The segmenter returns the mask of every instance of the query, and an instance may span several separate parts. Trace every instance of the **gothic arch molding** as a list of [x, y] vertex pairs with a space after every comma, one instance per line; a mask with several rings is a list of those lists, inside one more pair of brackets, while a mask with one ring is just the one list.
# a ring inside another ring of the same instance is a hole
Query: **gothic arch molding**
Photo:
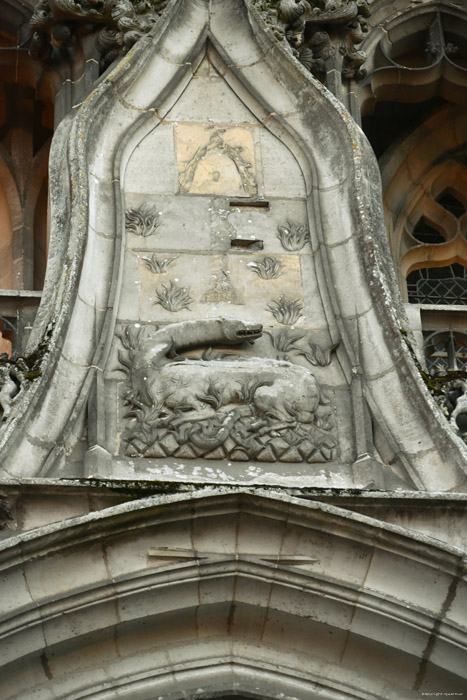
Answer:
[[381, 2], [374, 10], [372, 18], [373, 29], [363, 43], [361, 48], [369, 54], [368, 74], [365, 80], [361, 107], [363, 115], [374, 110], [375, 102], [388, 101], [415, 103], [427, 101], [436, 97], [465, 106], [464, 96], [467, 74], [462, 48], [467, 27], [467, 17], [464, 9], [449, 2], [434, 0], [419, 8], [394, 6], [394, 2]]
[[[55, 698], [106, 700], [119, 697], [143, 700], [159, 695], [176, 700], [185, 693], [215, 698], [215, 692], [255, 692], [262, 700], [286, 691], [297, 699], [322, 698], [390, 699], [412, 687], [413, 696], [442, 687], [454, 693], [464, 687], [466, 633], [462, 602], [465, 585], [462, 552], [422, 535], [335, 507], [259, 491], [210, 489], [195, 495], [155, 496], [48, 525], [10, 539], [0, 546], [0, 565], [5, 582], [16, 587], [15, 603], [0, 622], [2, 645], [2, 688], [6, 700], [27, 699], [32, 691], [47, 696], [52, 681]], [[397, 586], [386, 575], [388, 565], [398, 572]]]
[[[398, 452], [408, 455], [405, 466], [417, 487], [454, 488], [464, 477], [463, 447], [431, 408], [423, 414], [419, 407], [430, 401], [398, 330], [404, 324], [392, 274], [388, 271], [379, 196], [379, 180], [376, 165], [359, 130], [349, 124], [345, 110], [270, 37], [246, 2], [234, 10], [231, 1], [219, 0], [211, 5], [201, 1], [171, 3], [151, 36], [141, 39], [130, 55], [109, 73], [75, 114], [64, 121], [55, 139], [54, 154], [68, 152], [70, 190], [60, 184], [61, 194], [52, 211], [53, 256], [49, 265], [47, 287], [32, 343], [37, 341], [52, 317], [55, 324], [51, 344], [59, 357], [44, 366], [43, 375], [22, 414], [6, 431], [4, 467], [8, 474], [44, 474], [71, 448], [73, 426], [85, 402], [96, 366], [101, 370], [111, 327], [120, 256], [120, 237], [123, 233], [123, 216], [118, 181], [140, 113], [150, 112], [161, 120], [177, 86], [190, 76], [191, 65], [209, 35], [233, 74], [264, 106], [278, 135], [298, 142], [314, 175], [310, 195], [310, 208], [319, 220], [323, 247], [322, 266], [337, 291], [331, 302], [350, 362], [346, 366], [350, 382], [352, 366], [362, 366], [369, 405]], [[341, 279], [341, 270], [351, 268], [355, 286], [363, 290], [358, 300], [350, 303]], [[359, 348], [359, 338], [368, 334], [374, 317], [385, 330], [372, 344]], [[148, 94], [142, 68], [161, 79], [157, 96]], [[406, 407], [413, 420], [403, 422], [397, 411], [409, 381], [412, 388]], [[246, 36], [241, 48], [229, 38], [228, 21], [238, 24]], [[98, 218], [104, 219], [104, 210], [89, 206], [98, 198], [106, 203], [106, 230], [113, 230], [115, 238], [103, 235]], [[118, 134], [104, 131], [109, 115], [119, 126]], [[368, 260], [375, 269], [371, 286], [367, 285], [365, 269]], [[261, 95], [264, 73], [268, 75], [274, 88]], [[62, 220], [69, 201], [71, 213], [70, 222]], [[124, 152], [120, 150], [122, 133], [128, 134]], [[84, 172], [91, 172], [88, 187], [84, 186]], [[95, 278], [93, 288], [79, 280]], [[344, 155], [351, 145], [353, 159]], [[178, 41], [184, 28], [185, 43]], [[60, 396], [60, 416], [55, 410]], [[70, 237], [63, 237], [70, 223]], [[339, 138], [347, 147], [338, 149]], [[388, 400], [395, 410], [387, 412]]]

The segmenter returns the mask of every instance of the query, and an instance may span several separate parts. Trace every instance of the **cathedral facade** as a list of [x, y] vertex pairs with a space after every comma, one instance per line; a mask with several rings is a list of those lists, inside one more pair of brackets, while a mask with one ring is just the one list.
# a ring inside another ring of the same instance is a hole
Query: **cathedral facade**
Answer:
[[208, 700], [400, 699], [467, 695], [467, 311], [467, 8], [463, 2], [363, 0], [4, 0], [1, 5], [0, 288], [0, 700]]

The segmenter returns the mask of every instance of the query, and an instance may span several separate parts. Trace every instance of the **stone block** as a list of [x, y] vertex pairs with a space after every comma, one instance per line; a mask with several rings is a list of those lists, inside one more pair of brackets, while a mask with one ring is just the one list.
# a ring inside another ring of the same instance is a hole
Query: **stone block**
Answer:
[[196, 73], [183, 93], [167, 115], [165, 119], [174, 122], [207, 122], [227, 124], [238, 123], [258, 124], [257, 119], [242, 102], [212, 65], [208, 63], [211, 72], [206, 76]]
[[299, 164], [293, 153], [270, 132], [265, 128], [260, 130], [261, 153], [264, 182], [264, 194], [265, 198], [273, 197], [285, 199], [289, 197], [292, 199], [306, 197], [306, 191], [304, 178]]
[[149, 133], [145, 135], [133, 150], [126, 166], [123, 182], [123, 190], [127, 193], [137, 193], [141, 195], [174, 194], [177, 190], [176, 167], [174, 145], [174, 127], [170, 124], [159, 124], [156, 119], [156, 124]]

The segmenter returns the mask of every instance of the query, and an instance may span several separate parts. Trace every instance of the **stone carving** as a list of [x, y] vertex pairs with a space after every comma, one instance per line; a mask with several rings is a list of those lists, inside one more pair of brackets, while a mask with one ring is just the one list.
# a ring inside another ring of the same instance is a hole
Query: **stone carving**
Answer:
[[326, 62], [335, 54], [335, 50], [333, 46], [329, 35], [326, 31], [318, 30], [312, 36], [308, 42], [297, 49], [297, 57], [302, 65], [315, 75], [320, 76], [326, 74]]
[[129, 387], [124, 397], [129, 409], [125, 417], [130, 420], [124, 435], [127, 456], [194, 458], [318, 463], [335, 459], [337, 442], [333, 434], [333, 416], [329, 401], [322, 392], [314, 375], [308, 370], [285, 361], [254, 357], [212, 361], [183, 359], [177, 356], [180, 350], [216, 344], [235, 344], [258, 338], [262, 332], [261, 325], [229, 319], [213, 319], [172, 324], [162, 329], [135, 332], [128, 329], [120, 336], [127, 354], [118, 358], [128, 375]]
[[70, 48], [75, 44], [77, 31], [99, 31], [97, 43], [101, 53], [101, 68], [105, 69], [114, 60], [128, 51], [140, 37], [148, 33], [168, 3], [168, 0], [145, 0], [139, 3], [132, 0], [39, 0], [32, 15], [30, 23], [34, 32], [30, 53], [46, 61], [52, 54], [54, 47], [62, 50]]
[[137, 236], [147, 237], [154, 234], [158, 226], [158, 217], [154, 211], [153, 207], [149, 207], [145, 202], [138, 209], [131, 209], [126, 212], [126, 231]]
[[448, 369], [441, 363], [437, 363], [427, 372], [421, 365], [405, 329], [400, 329], [401, 334], [414, 363], [430, 393], [455, 432], [467, 443], [467, 371], [460, 369]]
[[298, 319], [302, 316], [303, 306], [298, 299], [289, 299], [281, 294], [278, 300], [273, 300], [268, 304], [267, 308], [273, 315], [277, 321], [283, 325], [291, 325], [298, 321]]
[[367, 58], [366, 53], [357, 49], [358, 45], [361, 44], [364, 38], [364, 33], [368, 31], [366, 20], [370, 15], [370, 11], [366, 1], [357, 3], [359, 12], [356, 18], [348, 25], [347, 30], [341, 35], [341, 43], [339, 50], [343, 57], [342, 77], [349, 79], [361, 79], [365, 77], [366, 72], [362, 67]]
[[282, 262], [278, 259], [273, 258], [269, 256], [265, 256], [265, 257], [254, 262], [247, 263], [247, 266], [259, 276], [263, 279], [271, 279], [278, 278], [282, 273]]
[[283, 248], [290, 252], [301, 250], [310, 239], [310, 235], [308, 229], [303, 225], [299, 225], [287, 219], [287, 226], [278, 226], [278, 231], [277, 236], [279, 239]]
[[304, 356], [311, 365], [316, 366], [326, 366], [330, 364], [332, 354], [337, 348], [339, 344], [337, 343], [331, 345], [323, 349], [319, 345], [312, 342], [311, 338], [308, 338], [308, 348], [305, 350], [299, 350], [298, 354]]
[[167, 285], [163, 283], [161, 287], [156, 290], [157, 301], [154, 302], [155, 305], [160, 305], [167, 310], [171, 312], [177, 312], [189, 307], [190, 303], [193, 301], [189, 294], [189, 287], [178, 286], [172, 279]]
[[301, 350], [296, 344], [304, 337], [303, 333], [297, 333], [287, 329], [281, 329], [276, 333], [266, 331], [267, 335], [270, 337], [271, 343], [277, 354], [277, 359], [289, 360], [289, 353]]
[[326, 61], [334, 55], [337, 47], [343, 58], [342, 75], [346, 78], [362, 78], [365, 74], [361, 67], [366, 58], [365, 54], [356, 48], [363, 40], [363, 33], [368, 30], [366, 20], [370, 14], [368, 3], [363, 0], [313, 0], [309, 3], [305, 0], [252, 0], [275, 37], [280, 40], [286, 39], [294, 56], [311, 72], [318, 75], [326, 72]]
[[154, 274], [161, 274], [165, 272], [172, 263], [176, 260], [178, 256], [174, 256], [166, 258], [159, 258], [155, 252], [150, 257], [146, 256], [141, 256], [141, 259], [145, 262], [145, 266]]
[[299, 344], [306, 336], [302, 333], [298, 333], [288, 329], [280, 329], [279, 331], [273, 332], [266, 332], [270, 338], [273, 347], [277, 353], [277, 359], [281, 359], [293, 361], [293, 356], [303, 356], [311, 365], [324, 367], [331, 363], [332, 355], [340, 344], [338, 343], [332, 344], [323, 349], [320, 345], [314, 342], [310, 336], [307, 337], [305, 347], [301, 347]]
[[456, 382], [452, 382], [447, 398], [453, 406], [450, 416], [450, 422], [453, 428], [457, 431], [467, 440], [467, 380], [457, 380]]
[[[199, 167], [201, 166], [206, 169], [208, 156], [212, 154], [228, 158], [234, 166], [236, 176], [240, 182], [244, 196], [254, 196], [257, 191], [256, 181], [252, 170], [254, 165], [245, 155], [245, 146], [240, 143], [231, 143], [227, 137], [233, 131], [225, 128], [215, 128], [209, 136], [207, 142], [196, 149], [189, 159], [179, 166], [179, 181], [182, 192], [193, 192], [193, 184]], [[217, 182], [221, 181], [222, 173], [216, 169], [208, 174]]]
[[223, 256], [214, 256], [211, 260], [211, 273], [209, 276], [208, 288], [201, 299], [201, 303], [211, 303], [226, 302], [237, 305], [244, 303], [231, 282], [227, 256]]
[[0, 407], [2, 410], [2, 420], [4, 421], [10, 416], [12, 408], [12, 402], [19, 392], [20, 388], [20, 383], [18, 374], [14, 370], [9, 363], [6, 364], [0, 367]]
[[0, 354], [0, 409], [2, 413], [0, 420], [5, 422], [13, 416], [13, 408], [29, 384], [40, 376], [42, 372], [41, 367], [42, 362], [48, 350], [49, 341], [52, 331], [52, 324], [47, 327], [43, 338], [34, 353], [23, 357], [14, 357], [10, 358], [5, 354]]
[[427, 375], [419, 366], [422, 376], [425, 380], [429, 390], [438, 405], [449, 422], [453, 430], [467, 443], [467, 372], [463, 371], [450, 371], [446, 372], [442, 366], [438, 371], [434, 369], [434, 375]]

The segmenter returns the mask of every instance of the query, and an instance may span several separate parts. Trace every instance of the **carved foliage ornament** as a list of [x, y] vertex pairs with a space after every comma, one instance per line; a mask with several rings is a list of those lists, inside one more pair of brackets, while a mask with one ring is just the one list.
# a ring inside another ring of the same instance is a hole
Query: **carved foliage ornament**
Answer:
[[52, 331], [52, 326], [50, 323], [44, 335], [35, 352], [29, 355], [9, 358], [6, 354], [0, 354], [0, 423], [6, 423], [14, 416], [16, 407], [32, 382], [42, 375], [41, 365], [48, 351], [49, 343]]
[[[250, 0], [277, 39], [287, 41], [292, 52], [305, 67], [317, 76], [326, 73], [325, 63], [335, 52], [336, 45], [343, 58], [342, 75], [347, 78], [361, 78], [365, 74], [361, 67], [367, 56], [356, 48], [363, 40], [363, 33], [367, 31], [366, 18], [371, 14], [366, 0], [254, 0]], [[101, 66], [104, 70], [114, 60], [128, 51], [140, 37], [148, 33], [167, 5], [169, 0], [39, 0], [31, 19], [31, 26], [34, 31], [31, 53], [45, 61], [50, 57], [54, 48], [65, 49], [74, 45], [76, 33], [99, 30], [98, 46], [102, 56]]]
[[36, 6], [30, 22], [34, 33], [30, 52], [44, 61], [51, 56], [53, 48], [65, 49], [74, 45], [76, 33], [99, 30], [98, 44], [101, 54], [101, 67], [105, 69], [117, 57], [127, 52], [141, 36], [148, 33], [168, 3], [168, 0], [39, 0]]
[[366, 20], [371, 13], [366, 0], [280, 0], [251, 0], [276, 38], [280, 40], [286, 39], [294, 56], [312, 73], [319, 76], [326, 73], [326, 61], [334, 55], [336, 48], [343, 57], [342, 77], [360, 79], [365, 75], [362, 65], [366, 59], [365, 53], [357, 49], [364, 37], [364, 32], [368, 31]]

